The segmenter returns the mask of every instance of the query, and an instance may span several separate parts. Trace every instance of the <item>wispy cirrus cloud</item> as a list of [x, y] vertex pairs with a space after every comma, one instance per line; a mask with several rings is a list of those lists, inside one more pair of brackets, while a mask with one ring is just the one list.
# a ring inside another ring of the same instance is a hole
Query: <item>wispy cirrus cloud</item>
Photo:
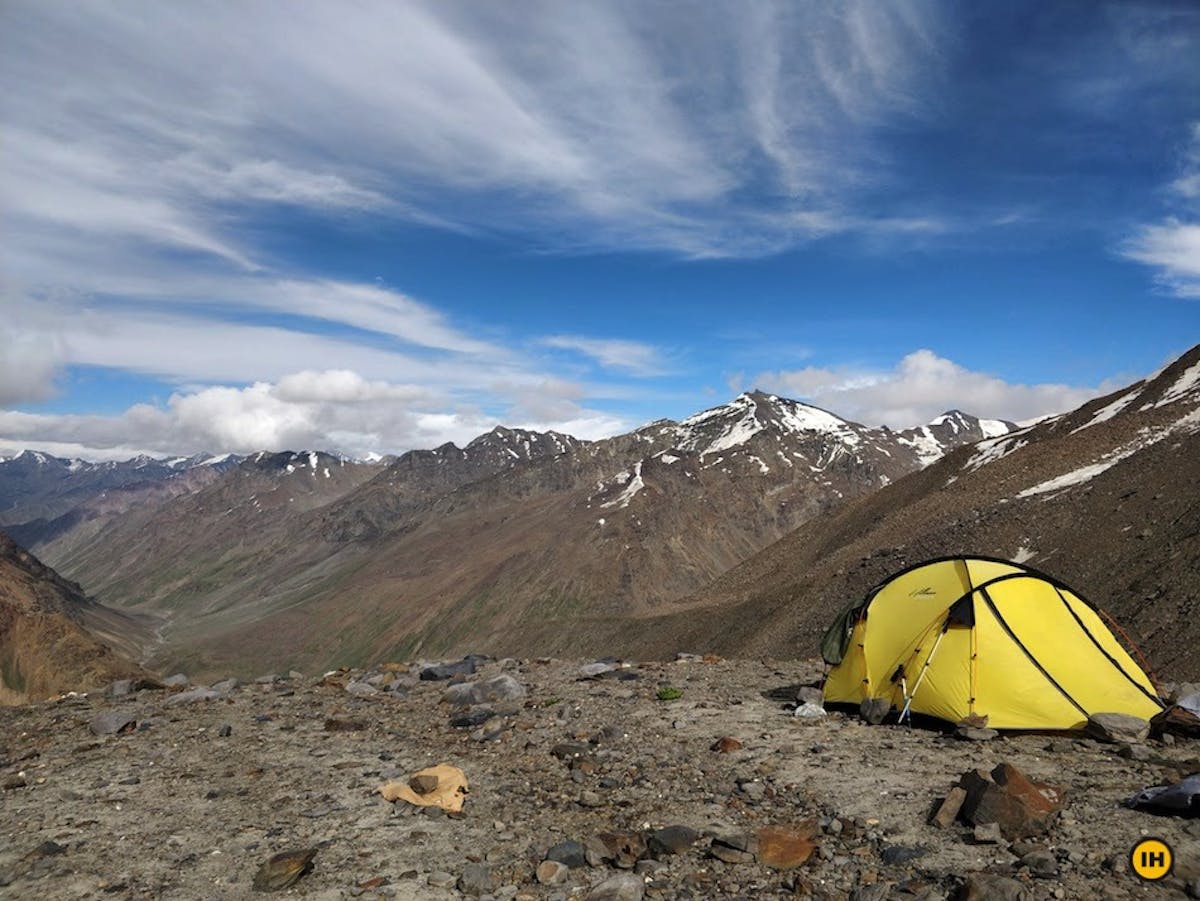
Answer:
[[1155, 268], [1161, 284], [1179, 297], [1200, 298], [1200, 121], [1192, 124], [1188, 143], [1181, 157], [1180, 173], [1166, 188], [1168, 204], [1176, 214], [1160, 222], [1141, 226], [1122, 246], [1121, 251], [1127, 257]]
[[584, 336], [558, 335], [542, 338], [539, 343], [548, 347], [577, 352], [605, 367], [641, 376], [653, 376], [662, 374], [667, 370], [662, 351], [656, 346], [643, 342], [629, 340], [592, 338]]

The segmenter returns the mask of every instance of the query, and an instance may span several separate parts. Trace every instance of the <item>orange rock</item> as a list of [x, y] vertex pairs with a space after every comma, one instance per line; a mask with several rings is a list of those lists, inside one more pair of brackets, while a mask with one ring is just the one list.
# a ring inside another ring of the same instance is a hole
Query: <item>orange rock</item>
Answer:
[[758, 846], [757, 858], [760, 863], [776, 869], [789, 869], [805, 864], [816, 848], [813, 838], [816, 832], [816, 822], [806, 821], [800, 824], [763, 827], [757, 831]]
[[709, 749], [718, 753], [729, 753], [733, 751], [739, 750], [744, 746], [741, 742], [734, 738], [727, 736], [718, 739]]

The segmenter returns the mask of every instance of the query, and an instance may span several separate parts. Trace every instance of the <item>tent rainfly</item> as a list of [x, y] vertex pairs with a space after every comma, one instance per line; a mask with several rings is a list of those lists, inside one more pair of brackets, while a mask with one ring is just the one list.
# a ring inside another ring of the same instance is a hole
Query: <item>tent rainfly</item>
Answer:
[[1151, 681], [1105, 625], [1098, 610], [1061, 582], [1015, 563], [983, 557], [952, 557], [921, 563], [892, 576], [839, 616], [822, 641], [823, 657], [832, 667], [825, 682], [825, 701], [859, 704], [867, 698], [887, 698], [901, 714], [920, 713], [956, 723], [969, 716], [985, 716], [991, 728], [1072, 730], [1082, 728], [1091, 714], [1117, 712], [1148, 719], [1163, 709]]

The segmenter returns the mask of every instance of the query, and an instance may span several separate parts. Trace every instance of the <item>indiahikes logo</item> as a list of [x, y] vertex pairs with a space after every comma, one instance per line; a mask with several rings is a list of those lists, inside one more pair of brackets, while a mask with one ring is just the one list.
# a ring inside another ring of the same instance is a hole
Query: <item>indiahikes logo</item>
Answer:
[[1130, 852], [1130, 863], [1132, 871], [1141, 879], [1147, 881], [1158, 881], [1169, 875], [1173, 866], [1174, 858], [1172, 850], [1166, 842], [1158, 838], [1145, 838], [1138, 842]]

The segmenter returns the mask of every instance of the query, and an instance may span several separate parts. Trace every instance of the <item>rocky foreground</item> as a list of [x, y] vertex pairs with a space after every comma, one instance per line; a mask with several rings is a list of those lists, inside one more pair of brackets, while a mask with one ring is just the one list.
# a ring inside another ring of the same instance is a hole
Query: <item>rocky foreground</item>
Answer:
[[[470, 661], [438, 671], [394, 664], [375, 670], [191, 687], [180, 677], [164, 688], [118, 682], [107, 692], [0, 710], [0, 898], [233, 899], [268, 890], [307, 898], [682, 899], [686, 898], [999, 899], [1200, 897], [1200, 820], [1155, 816], [1121, 806], [1135, 791], [1200, 771], [1200, 742], [1185, 739], [1121, 744], [1053, 734], [990, 737], [989, 730], [966, 730], [981, 742], [930, 729], [866, 725], [854, 713], [821, 712], [809, 687], [820, 675], [813, 662], [689, 660], [623, 665], [536, 660]], [[1175, 851], [1175, 873], [1156, 884], [1144, 883], [1129, 871], [1128, 852], [1146, 834], [1161, 838]], [[435, 774], [460, 770], [468, 784], [465, 797]], [[941, 803], [974, 794], [960, 812]]]

